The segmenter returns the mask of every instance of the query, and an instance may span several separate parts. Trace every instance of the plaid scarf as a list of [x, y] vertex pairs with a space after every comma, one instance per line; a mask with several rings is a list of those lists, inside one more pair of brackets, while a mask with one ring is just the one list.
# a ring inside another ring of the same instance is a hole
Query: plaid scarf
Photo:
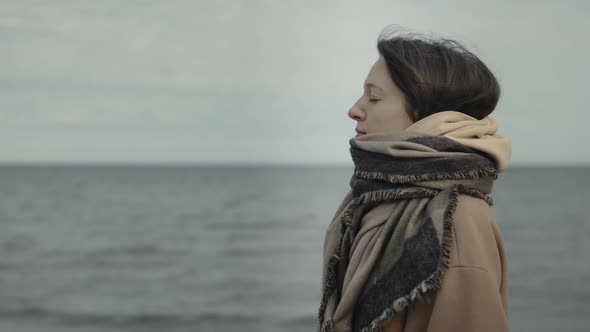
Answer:
[[411, 131], [390, 131], [363, 135], [349, 140], [351, 154], [355, 167], [350, 183], [350, 190], [338, 208], [326, 232], [324, 246], [324, 259], [318, 331], [380, 331], [395, 314], [406, 309], [413, 310], [417, 301], [430, 302], [430, 294], [440, 287], [446, 269], [452, 241], [452, 219], [459, 195], [464, 194], [484, 199], [490, 206], [494, 203], [489, 195], [498, 174], [498, 164], [491, 156], [448, 137]]

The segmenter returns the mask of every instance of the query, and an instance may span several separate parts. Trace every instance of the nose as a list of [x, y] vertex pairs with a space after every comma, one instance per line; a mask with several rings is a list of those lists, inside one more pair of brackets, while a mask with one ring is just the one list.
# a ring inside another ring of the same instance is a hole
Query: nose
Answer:
[[349, 109], [348, 114], [348, 116], [352, 119], [356, 121], [361, 121], [363, 120], [365, 116], [365, 112], [360, 108], [358, 100], [354, 103], [354, 105]]

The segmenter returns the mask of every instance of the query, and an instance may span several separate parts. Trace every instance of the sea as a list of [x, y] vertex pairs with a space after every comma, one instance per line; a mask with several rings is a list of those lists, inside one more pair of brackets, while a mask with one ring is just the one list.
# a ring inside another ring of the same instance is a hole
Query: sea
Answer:
[[[321, 292], [322, 247], [325, 228], [348, 189], [353, 167], [316, 166], [140, 165], [5, 165], [0, 167], [0, 332], [115, 331], [119, 332], [180, 331], [314, 331]], [[512, 332], [590, 332], [590, 167], [513, 167], [498, 176], [492, 194], [494, 215], [504, 237], [509, 259], [509, 317]]]

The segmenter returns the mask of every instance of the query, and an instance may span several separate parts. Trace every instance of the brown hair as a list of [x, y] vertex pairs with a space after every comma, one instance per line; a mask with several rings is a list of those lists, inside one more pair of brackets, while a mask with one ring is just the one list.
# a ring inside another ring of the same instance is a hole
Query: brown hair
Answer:
[[394, 82], [404, 93], [406, 97], [406, 109], [414, 122], [434, 113], [449, 110], [461, 112], [478, 119], [482, 119], [493, 111], [497, 104], [500, 97], [500, 87], [498, 81], [488, 67], [475, 55], [457, 41], [444, 38], [432, 39], [416, 33], [398, 34], [395, 27], [392, 31], [388, 25], [379, 35], [377, 45], [379, 53], [385, 60], [391, 77]]

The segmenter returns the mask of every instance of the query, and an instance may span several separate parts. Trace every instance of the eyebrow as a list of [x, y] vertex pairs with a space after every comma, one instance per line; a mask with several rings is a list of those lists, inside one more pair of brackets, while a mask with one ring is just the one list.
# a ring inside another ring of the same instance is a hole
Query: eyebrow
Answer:
[[383, 91], [384, 90], [374, 84], [372, 83], [367, 83], [364, 85], [368, 88], [372, 88], [370, 87], [380, 90], [382, 93]]

